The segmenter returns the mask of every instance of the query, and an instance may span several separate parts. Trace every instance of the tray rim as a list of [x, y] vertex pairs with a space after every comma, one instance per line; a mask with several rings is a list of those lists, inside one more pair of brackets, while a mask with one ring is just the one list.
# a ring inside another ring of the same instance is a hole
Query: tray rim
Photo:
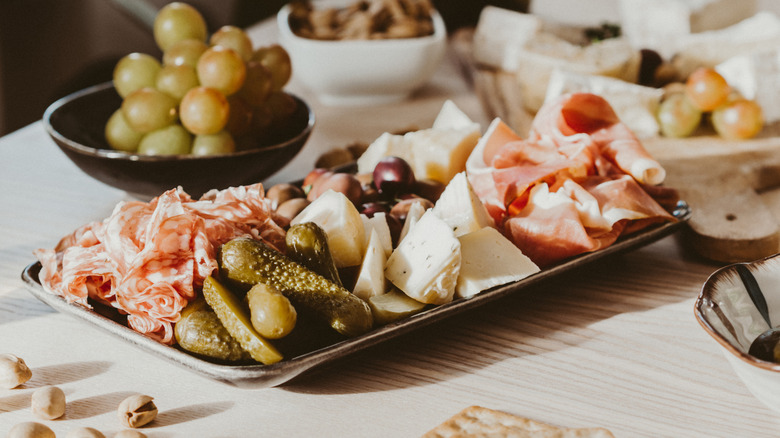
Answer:
[[63, 298], [45, 291], [39, 280], [40, 262], [31, 262], [22, 272], [21, 277], [31, 294], [57, 311], [80, 319], [106, 331], [138, 348], [202, 376], [234, 386], [253, 389], [278, 386], [291, 380], [308, 371], [423, 327], [506, 296], [568, 271], [603, 258], [647, 245], [672, 234], [688, 221], [691, 215], [690, 205], [680, 200], [672, 214], [677, 220], [652, 227], [622, 238], [609, 247], [593, 252], [579, 255], [518, 281], [486, 290], [469, 298], [463, 298], [430, 309], [399, 321], [378, 327], [365, 334], [352, 338], [270, 365], [233, 365], [210, 362], [154, 340], [94, 311], [74, 303], [70, 303]]

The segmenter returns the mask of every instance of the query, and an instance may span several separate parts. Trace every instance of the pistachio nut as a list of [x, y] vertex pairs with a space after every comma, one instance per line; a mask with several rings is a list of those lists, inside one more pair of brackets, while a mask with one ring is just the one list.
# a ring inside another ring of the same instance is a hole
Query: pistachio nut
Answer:
[[48, 420], [52, 420], [60, 417], [65, 414], [66, 405], [65, 394], [59, 387], [49, 386], [38, 389], [33, 393], [31, 399], [31, 410], [37, 417]]
[[55, 438], [55, 432], [47, 426], [43, 424], [35, 422], [23, 422], [15, 425], [11, 428], [5, 438]]
[[153, 398], [149, 396], [138, 394], [126, 398], [119, 404], [118, 411], [118, 415], [121, 423], [128, 427], [134, 428], [141, 427], [149, 423], [155, 419], [158, 412], [157, 408], [153, 402]]
[[28, 381], [32, 377], [32, 372], [26, 364], [23, 359], [11, 354], [0, 354], [0, 388], [12, 389]]

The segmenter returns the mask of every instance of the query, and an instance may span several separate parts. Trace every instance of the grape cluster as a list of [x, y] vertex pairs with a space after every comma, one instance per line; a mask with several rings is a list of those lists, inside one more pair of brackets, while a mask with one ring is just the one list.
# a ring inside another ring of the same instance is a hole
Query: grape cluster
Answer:
[[747, 99], [731, 88], [726, 79], [714, 69], [702, 67], [698, 69], [689, 76], [684, 84], [671, 88], [659, 106], [657, 116], [662, 134], [668, 137], [682, 138], [692, 135], [707, 117], [718, 135], [726, 139], [739, 140], [752, 138], [762, 130], [764, 122], [761, 108], [755, 101]]
[[113, 73], [114, 87], [123, 100], [120, 108], [111, 115], [105, 127], [105, 137], [111, 147], [118, 150], [147, 155], [168, 155], [185, 154], [202, 155], [223, 154], [257, 147], [276, 130], [280, 129], [295, 111], [298, 103], [283, 90], [292, 73], [290, 58], [284, 48], [276, 44], [255, 48], [247, 34], [240, 28], [228, 24], [208, 37], [204, 18], [195, 8], [184, 3], [174, 2], [162, 7], [154, 19], [154, 40], [163, 52], [161, 61], [147, 54], [131, 53], [118, 60]]

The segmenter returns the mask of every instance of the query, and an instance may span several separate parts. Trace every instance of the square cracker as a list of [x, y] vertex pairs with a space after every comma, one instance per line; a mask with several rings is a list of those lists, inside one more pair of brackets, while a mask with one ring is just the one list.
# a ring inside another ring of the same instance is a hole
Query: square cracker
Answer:
[[578, 438], [615, 438], [609, 430], [602, 428], [563, 428], [525, 418], [495, 410], [478, 406], [470, 406], [452, 417], [425, 434], [422, 438]]

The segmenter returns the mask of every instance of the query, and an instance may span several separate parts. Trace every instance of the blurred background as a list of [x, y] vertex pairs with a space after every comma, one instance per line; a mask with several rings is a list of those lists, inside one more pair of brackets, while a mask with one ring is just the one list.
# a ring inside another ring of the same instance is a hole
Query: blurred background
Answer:
[[[154, 12], [172, 0], [0, 0], [0, 136], [40, 119], [48, 105], [59, 98], [88, 86], [111, 80], [114, 65], [123, 56], [132, 52], [142, 52], [158, 57], [162, 56], [154, 42], [150, 28], [144, 19], [153, 19]], [[204, 14], [210, 33], [227, 24], [247, 27], [275, 14], [287, 0], [185, 0]], [[438, 0], [433, 3], [439, 9], [449, 29], [476, 23], [480, 9], [488, 3], [507, 8], [525, 11], [525, 0], [483, 1], [468, 0], [464, 1]]]

